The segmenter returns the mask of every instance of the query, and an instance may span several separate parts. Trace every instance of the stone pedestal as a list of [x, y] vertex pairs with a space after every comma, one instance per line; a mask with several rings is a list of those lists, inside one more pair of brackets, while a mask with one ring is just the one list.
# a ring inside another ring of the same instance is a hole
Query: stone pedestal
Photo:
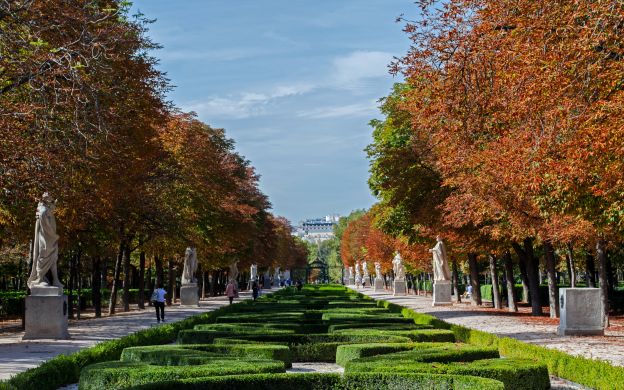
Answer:
[[263, 289], [271, 289], [271, 282], [270, 278], [265, 276], [263, 280]]
[[450, 281], [444, 281], [440, 280], [438, 281], [434, 281], [433, 286], [433, 299], [432, 306], [445, 306], [452, 305], [452, 299], [451, 301], [452, 291], [452, 286]]
[[183, 284], [180, 288], [180, 304], [183, 306], [199, 306], [199, 302], [198, 287], [196, 283], [190, 283], [188, 284]]
[[559, 290], [560, 316], [560, 323], [558, 330], [558, 335], [604, 335], [604, 330], [602, 314], [602, 304], [599, 288], [563, 288]]
[[396, 281], [396, 279], [393, 283], [393, 294], [394, 296], [401, 295], [407, 295], [407, 292], [406, 281]]
[[[58, 293], [50, 289], [46, 291], [51, 294], [54, 292], [55, 295], [32, 295], [25, 297], [25, 333], [23, 337], [24, 340], [37, 339], [69, 339], [68, 324], [68, 304], [66, 295], [58, 295]], [[54, 287], [54, 289], [63, 290]], [[41, 289], [36, 287], [35, 289]]]
[[382, 292], [385, 290], [384, 281], [381, 279], [377, 279], [377, 277], [374, 281], [374, 291], [377, 292]]
[[352, 277], [348, 279], [348, 285], [355, 285], [355, 279], [356, 278]]

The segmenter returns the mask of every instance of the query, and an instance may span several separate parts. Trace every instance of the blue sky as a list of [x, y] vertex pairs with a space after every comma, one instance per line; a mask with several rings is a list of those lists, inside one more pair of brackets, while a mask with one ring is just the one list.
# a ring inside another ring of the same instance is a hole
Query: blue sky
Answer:
[[275, 214], [284, 216], [296, 223], [302, 219], [336, 213], [345, 215], [354, 209], [368, 207], [375, 202], [367, 186], [368, 162], [363, 150], [371, 139], [370, 120], [378, 116], [377, 100], [389, 92], [393, 83], [399, 80], [388, 74], [386, 65], [395, 57], [407, 52], [408, 40], [394, 19], [402, 13], [408, 14], [415, 8], [412, 1], [402, 0], [135, 0], [133, 8], [158, 21], [151, 25], [149, 36], [165, 47], [154, 54], [161, 59], [160, 68], [166, 72], [176, 88], [168, 97], [183, 110], [196, 112], [201, 120], [214, 127], [225, 128], [228, 135], [236, 141], [237, 150], [252, 162], [261, 176], [261, 188], [270, 198]]

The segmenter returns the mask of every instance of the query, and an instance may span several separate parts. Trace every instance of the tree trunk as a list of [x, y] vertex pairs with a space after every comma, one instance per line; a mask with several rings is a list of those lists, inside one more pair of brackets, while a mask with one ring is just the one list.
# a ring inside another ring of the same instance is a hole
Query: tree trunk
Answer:
[[609, 294], [613, 293], [617, 284], [616, 279], [615, 273], [612, 264], [611, 255], [610, 257], [608, 252], [606, 253], [607, 263], [607, 274], [608, 288]]
[[480, 289], [479, 274], [478, 269], [477, 258], [477, 254], [473, 253], [468, 253], [468, 260], [470, 275], [470, 282], [473, 290], [472, 293], [472, 305], [482, 305], [482, 299]]
[[555, 257], [554, 248], [551, 241], [545, 241], [544, 243], [546, 268], [548, 281], [550, 318], [559, 318], [559, 308], [558, 289], [556, 277], [556, 261]]
[[526, 267], [529, 288], [529, 292], [532, 309], [532, 315], [543, 315], [539, 294], [539, 286], [538, 263], [534, 257], [533, 246], [533, 242], [531, 238], [526, 238], [523, 243], [523, 247], [516, 243], [511, 244], [518, 255], [518, 257], [524, 260]]
[[173, 260], [170, 258], [168, 261], [168, 285], [169, 289], [166, 300], [168, 306], [171, 306], [173, 302], [174, 304], [175, 281], [175, 276]]
[[163, 262], [161, 258], [157, 255], [154, 259], [155, 266], [156, 270], [156, 288], [160, 288], [164, 286], [164, 271]]
[[606, 329], [609, 325], [609, 319], [608, 315], [609, 311], [608, 290], [607, 270], [607, 266], [606, 243], [603, 238], [599, 238], [596, 245], [596, 249], [597, 257], [599, 265], [599, 281], [600, 293], [603, 306], [603, 311], [602, 315], [603, 319], [603, 324]]
[[128, 242], [125, 247], [124, 251], [123, 260], [123, 269], [124, 273], [123, 284], [123, 308], [124, 312], [128, 312], [130, 309], [130, 298], [131, 278], [131, 274], [130, 259], [132, 251], [130, 247], [130, 242]]
[[523, 290], [522, 293], [522, 301], [528, 303], [530, 299], [529, 297], [530, 295], [528, 276], [526, 268], [526, 261], [525, 256], [521, 256], [518, 254], [518, 261], [520, 273], [521, 282]]
[[[151, 263], [147, 271], [148, 292], [148, 293], [150, 297], [155, 287], [154, 284], [154, 279], [152, 276], [152, 266]], [[148, 299], [148, 306], [152, 306], [152, 304], [151, 299]]]
[[454, 286], [456, 294], [456, 302], [460, 303], [461, 301], [461, 295], [459, 289], [459, 284], [458, 269], [457, 260], [454, 256], [452, 259], [452, 282]]
[[119, 246], [118, 255], [115, 264], [114, 270], [113, 281], [110, 294], [109, 308], [108, 313], [109, 316], [115, 314], [116, 303], [117, 297], [117, 289], [119, 282], [119, 278], [121, 270], [123, 254], [125, 249], [125, 240], [121, 240]]
[[96, 255], [92, 260], [92, 301], [94, 306], [95, 314], [96, 319], [101, 317], [101, 272], [100, 257]]
[[585, 264], [586, 282], [586, 286], [588, 287], [595, 288], [596, 286], [595, 269], [595, 265], [594, 256], [588, 251], [585, 258]]
[[77, 286], [77, 296], [76, 317], [79, 321], [80, 318], [82, 301], [81, 294], [82, 289], [81, 266], [81, 262], [82, 252], [83, 251], [79, 250], [76, 256], [76, 264]]
[[567, 266], [568, 274], [570, 282], [570, 287], [575, 289], [576, 285], [576, 270], [574, 264], [574, 255], [572, 243], [568, 242], [566, 246], [567, 250]]
[[69, 292], [67, 300], [68, 302], [68, 318], [73, 319], [74, 317], [74, 294], [75, 272], [75, 254], [72, 250], [69, 257], [70, 265], [69, 279], [68, 288]]
[[488, 256], [489, 260], [490, 271], [492, 282], [492, 292], [493, 298], [492, 296], [494, 308], [499, 309], [501, 308], [501, 299], [498, 278], [498, 271], [496, 262], [497, 260], [495, 255], [491, 254]]
[[201, 298], [202, 300], [206, 298], [206, 272], [202, 271], [201, 276], [202, 274], [202, 281]]
[[517, 299], [514, 286], [515, 287], [513, 271], [513, 262], [511, 254], [509, 251], [506, 251], [503, 256], [507, 292], [508, 308], [510, 312], [517, 312], [517, 308], [516, 301]]
[[144, 293], [145, 287], [145, 268], [146, 258], [145, 253], [142, 249], [140, 253], [139, 271], [138, 290], [139, 288], [138, 295], [138, 305], [139, 309], [145, 309], [145, 303], [144, 305], [145, 299]]

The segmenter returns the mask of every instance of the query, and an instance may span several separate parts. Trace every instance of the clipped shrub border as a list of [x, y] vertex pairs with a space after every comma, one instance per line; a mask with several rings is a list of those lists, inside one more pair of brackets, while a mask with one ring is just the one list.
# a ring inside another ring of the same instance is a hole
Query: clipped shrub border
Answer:
[[501, 355], [510, 358], [528, 359], [542, 363], [546, 365], [550, 374], [597, 390], [612, 390], [615, 383], [624, 383], [624, 367], [614, 366], [607, 361], [597, 360], [572, 355], [556, 350], [530, 344], [508, 337], [501, 337], [482, 331], [470, 329], [463, 326], [448, 323], [428, 314], [418, 313], [408, 308], [383, 300], [377, 300], [377, 305], [398, 313], [402, 313], [405, 317], [413, 319], [416, 324], [431, 325], [436, 328], [451, 330], [455, 335], [457, 341], [480, 346], [493, 346], [498, 348]]
[[225, 376], [187, 379], [136, 386], [135, 390], [221, 390], [242, 389], [265, 390], [324, 390], [328, 389], [347, 390], [394, 390], [398, 389], [465, 390], [504, 390], [503, 382], [487, 378], [438, 374], [392, 374], [370, 373], [344, 374], [346, 375], [323, 373], [303, 373], [301, 374], [265, 374]]

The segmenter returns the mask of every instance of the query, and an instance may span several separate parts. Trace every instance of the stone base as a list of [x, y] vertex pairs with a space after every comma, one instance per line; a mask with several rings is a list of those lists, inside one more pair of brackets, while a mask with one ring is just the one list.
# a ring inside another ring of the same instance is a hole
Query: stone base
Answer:
[[263, 289], [271, 289], [271, 283], [270, 278], [266, 278], [266, 277], [262, 280], [264, 281], [263, 285]]
[[407, 291], [406, 282], [404, 281], [394, 281], [393, 284], [393, 294], [394, 296], [401, 295], [407, 295]]
[[68, 304], [66, 295], [54, 296], [36, 296], [30, 295], [25, 298], [25, 333], [22, 340], [43, 339], [69, 339], [68, 324]]
[[31, 295], [34, 296], [62, 296], [63, 294], [63, 289], [62, 287], [52, 286], [45, 286], [39, 285], [37, 286], [33, 286], [31, 289]]
[[384, 281], [381, 279], [375, 279], [374, 282], [374, 291], [377, 292], [381, 292], [385, 291]]
[[452, 305], [452, 299], [451, 301], [452, 291], [452, 286], [450, 281], [435, 281], [433, 284], [433, 299], [432, 306], [447, 306]]
[[185, 284], [180, 287], [180, 304], [183, 306], [199, 306], [199, 301], [198, 288], [196, 283], [188, 283], [190, 284]]
[[348, 285], [355, 285], [355, 278], [349, 278], [348, 281]]
[[557, 333], [562, 336], [567, 335], [604, 335], [604, 327], [602, 315], [602, 304], [599, 288], [563, 288], [559, 290], [560, 312], [560, 324], [558, 328]]

